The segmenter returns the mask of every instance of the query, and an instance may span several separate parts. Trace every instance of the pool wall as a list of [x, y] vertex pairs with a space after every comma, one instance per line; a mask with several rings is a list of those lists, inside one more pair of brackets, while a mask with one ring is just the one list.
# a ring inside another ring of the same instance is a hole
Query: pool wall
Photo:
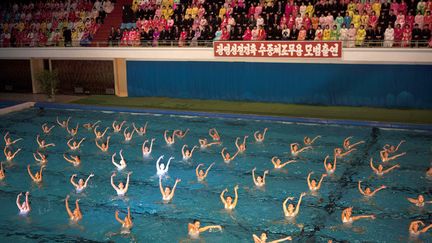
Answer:
[[[175, 48], [171, 47], [161, 48], [113, 48], [109, 47], [63, 48], [53, 47], [51, 48], [0, 48], [0, 60], [5, 63], [15, 60], [26, 60], [31, 71], [25, 75], [32, 83], [33, 93], [38, 93], [40, 84], [35, 78], [35, 74], [44, 69], [63, 69], [70, 73], [67, 79], [59, 82], [68, 82], [69, 92], [88, 91], [92, 94], [97, 91], [88, 87], [102, 88], [98, 92], [111, 93], [114, 85], [114, 93], [119, 97], [136, 96], [164, 96], [168, 97], [231, 100], [244, 100], [304, 104], [384, 107], [393, 108], [413, 108], [428, 109], [432, 108], [432, 48], [344, 48], [341, 59], [249, 58], [215, 57], [213, 48]], [[91, 60], [79, 72], [69, 67], [72, 61]], [[101, 72], [95, 60], [104, 62], [108, 68], [103, 71], [106, 75], [92, 78], [91, 74]], [[110, 87], [105, 89], [96, 80], [102, 80]], [[6, 87], [16, 92], [14, 84]], [[65, 84], [59, 84], [60, 89], [65, 89]], [[8, 82], [15, 82], [12, 77]]]
[[244, 119], [248, 119], [268, 121], [287, 122], [307, 124], [337, 125], [354, 126], [376, 127], [380, 128], [399, 129], [421, 130], [422, 131], [432, 132], [432, 125], [426, 124], [415, 124], [393, 123], [370, 121], [343, 120], [335, 119], [306, 118], [298, 117], [286, 117], [270, 116], [247, 114], [239, 114], [217, 113], [206, 112], [186, 111], [171, 110], [149, 109], [143, 109], [119, 107], [97, 106], [89, 105], [69, 104], [42, 102], [36, 102], [34, 107], [42, 109], [75, 109], [91, 111], [126, 112], [135, 113], [161, 114], [166, 115], [172, 115], [201, 116], [213, 118]]
[[127, 61], [127, 88], [129, 97], [146, 96], [156, 96], [182, 98], [227, 100], [240, 100], [305, 104], [356, 106], [385, 107], [392, 108], [432, 108], [432, 65], [373, 64], [275, 63], [241, 62], [192, 62], [170, 61]]

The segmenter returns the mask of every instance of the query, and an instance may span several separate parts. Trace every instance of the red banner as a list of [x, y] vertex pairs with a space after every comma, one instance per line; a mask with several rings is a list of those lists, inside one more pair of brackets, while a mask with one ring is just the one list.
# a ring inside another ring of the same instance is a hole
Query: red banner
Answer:
[[341, 58], [342, 54], [342, 42], [338, 41], [312, 41], [310, 42], [298, 41], [223, 41], [216, 41], [213, 46], [214, 48], [214, 57], [253, 57], [284, 58]]

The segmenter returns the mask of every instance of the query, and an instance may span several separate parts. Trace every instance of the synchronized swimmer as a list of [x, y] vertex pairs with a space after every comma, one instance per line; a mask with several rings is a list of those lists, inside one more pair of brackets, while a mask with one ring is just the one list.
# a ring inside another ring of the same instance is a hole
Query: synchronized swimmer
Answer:
[[189, 147], [185, 144], [184, 146], [183, 144], [182, 151], [182, 155], [184, 160], [187, 160], [191, 158], [195, 149], [199, 147], [198, 146], [194, 146], [190, 151], [187, 147]]
[[282, 163], [281, 161], [278, 157], [274, 156], [275, 157], [272, 157], [271, 161], [274, 166], [275, 169], [280, 169], [291, 163], [298, 162], [295, 160], [289, 160], [285, 162]]
[[160, 163], [160, 162], [164, 157], [164, 155], [163, 155], [159, 157], [156, 163], [157, 174], [160, 178], [161, 177], [167, 173], [168, 173], [170, 163], [174, 158], [175, 157], [170, 157], [168, 161], [166, 167], [164, 163]]
[[164, 190], [162, 183], [162, 177], [160, 177], [159, 180], [159, 186], [163, 201], [166, 202], [167, 202], [171, 201], [174, 196], [176, 188], [178, 183], [181, 182], [181, 179], [176, 179], [175, 183], [172, 189], [170, 187], [166, 186]]
[[145, 140], [142, 146], [142, 153], [144, 157], [149, 156], [151, 154], [153, 146], [153, 144], [155, 140], [155, 138], [152, 138], [150, 144], [150, 146], [146, 146], [146, 144], [150, 141], [146, 140]]
[[237, 184], [234, 188], [235, 197], [233, 202], [233, 200], [231, 196], [228, 196], [225, 198], [224, 194], [229, 191], [227, 190], [229, 189], [225, 188], [220, 195], [220, 198], [223, 204], [224, 204], [224, 208], [227, 210], [232, 210], [237, 206], [238, 200], [238, 190], [239, 186]]
[[31, 208], [29, 202], [29, 194], [31, 194], [27, 191], [25, 195], [25, 199], [21, 205], [20, 200], [21, 195], [22, 197], [22, 193], [18, 194], [16, 201], [16, 204], [20, 212], [19, 214], [24, 216], [28, 214], [31, 210]]
[[270, 172], [268, 170], [264, 171], [262, 178], [261, 176], [259, 176], [255, 177], [255, 173], [256, 169], [255, 167], [252, 171], [252, 176], [254, 184], [258, 187], [261, 187], [265, 185], [265, 179], [266, 175]]
[[93, 173], [88, 176], [88, 178], [84, 181], [83, 179], [79, 179], [78, 183], [76, 183], [75, 184], [74, 179], [77, 175], [78, 174], [73, 174], [70, 179], [71, 184], [75, 187], [77, 193], [79, 193], [83, 191], [87, 186], [88, 185], [88, 181], [95, 175]]
[[207, 176], [209, 171], [215, 163], [213, 162], [207, 169], [205, 172], [199, 167], [204, 166], [204, 164], [199, 164], [196, 168], [196, 176], [198, 181], [204, 181]]
[[114, 178], [116, 175], [115, 171], [111, 176], [111, 185], [115, 190], [116, 191], [118, 196], [123, 196], [127, 193], [129, 186], [130, 178], [130, 174], [131, 176], [132, 172], [128, 172], [127, 174], [127, 178], [126, 185], [123, 184], [123, 182], [120, 182], [117, 187], [114, 183]]
[[9, 132], [7, 132], [4, 137], [4, 139], [6, 147], [10, 146], [21, 140], [23, 139], [21, 138], [19, 138], [15, 140], [12, 140], [12, 139], [9, 134]]
[[115, 162], [115, 157], [117, 153], [114, 153], [112, 156], [112, 164], [116, 167], [118, 171], [120, 171], [126, 168], [127, 166], [126, 161], [125, 161], [123, 156], [122, 154], [123, 150], [120, 150], [119, 154], [120, 158], [119, 164]]

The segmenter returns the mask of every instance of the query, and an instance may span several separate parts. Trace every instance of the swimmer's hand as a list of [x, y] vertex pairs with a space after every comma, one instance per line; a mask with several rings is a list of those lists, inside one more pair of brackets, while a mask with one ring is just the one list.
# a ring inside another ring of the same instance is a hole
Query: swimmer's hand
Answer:
[[26, 195], [27, 196], [30, 194], [27, 190]]
[[92, 173], [88, 176], [90, 177], [94, 177], [94, 174]]
[[237, 184], [234, 188], [234, 190], [238, 190], [239, 186]]
[[307, 193], [303, 192], [302, 191], [301, 196], [305, 196], [306, 194]]

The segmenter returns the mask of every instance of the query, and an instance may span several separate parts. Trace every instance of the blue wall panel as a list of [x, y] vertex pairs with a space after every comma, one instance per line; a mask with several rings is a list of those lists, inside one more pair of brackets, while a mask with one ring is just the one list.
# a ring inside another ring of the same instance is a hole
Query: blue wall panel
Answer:
[[390, 107], [432, 108], [432, 65], [402, 65], [338, 64], [262, 63], [232, 62], [192, 62], [154, 61], [127, 61], [128, 94], [132, 97], [137, 96], [160, 96], [164, 97], [256, 101], [309, 104], [361, 106]]

